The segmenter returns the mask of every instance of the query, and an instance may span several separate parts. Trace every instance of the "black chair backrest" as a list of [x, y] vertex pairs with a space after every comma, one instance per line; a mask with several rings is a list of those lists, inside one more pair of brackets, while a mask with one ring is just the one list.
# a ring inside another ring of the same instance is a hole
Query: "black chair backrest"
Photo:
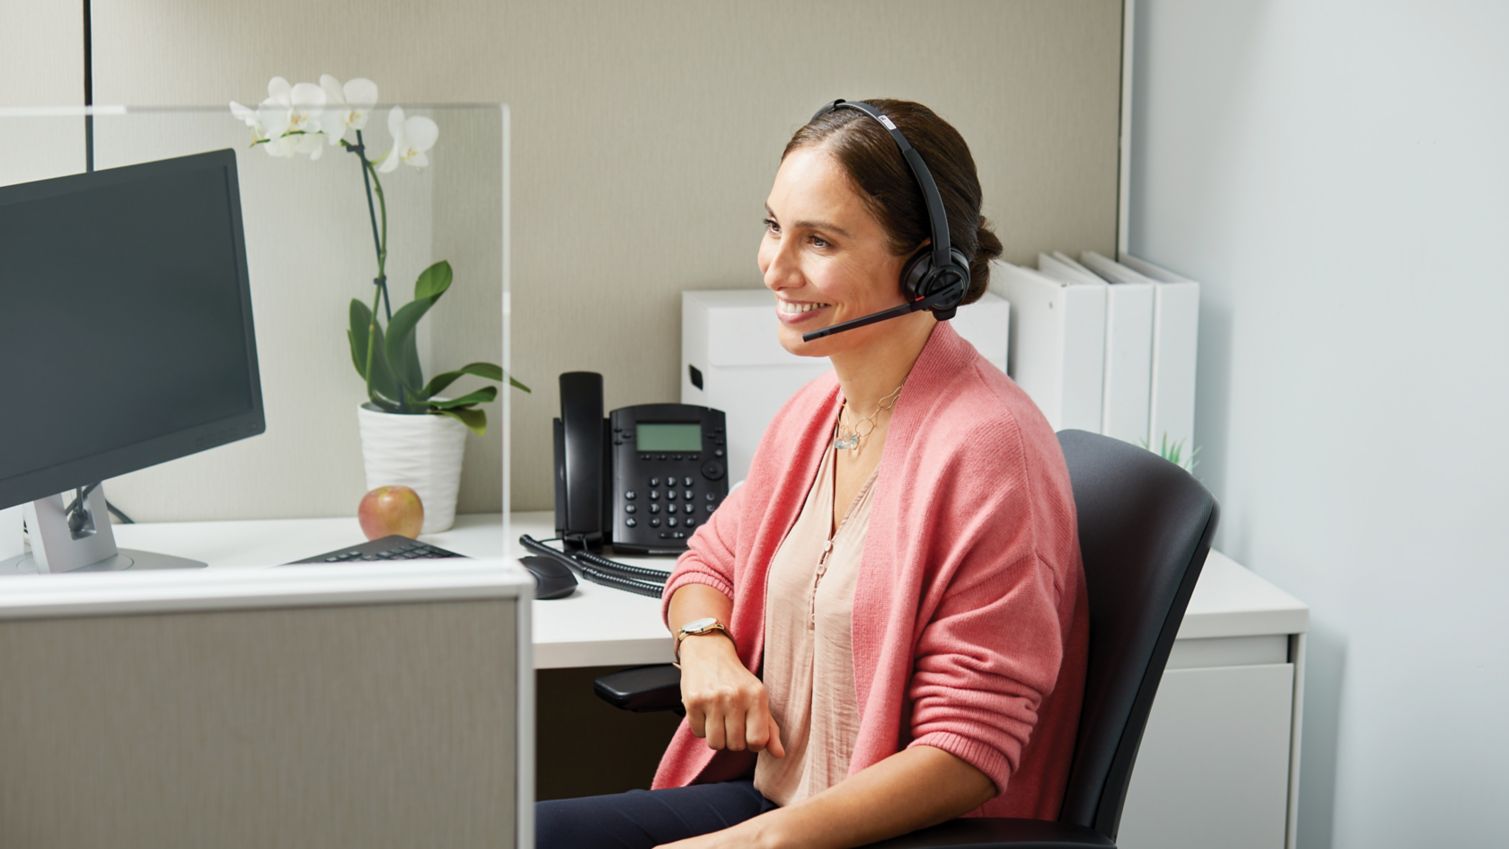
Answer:
[[1219, 510], [1211, 494], [1185, 471], [1149, 451], [1106, 436], [1068, 429], [1058, 434], [1074, 492], [1090, 612], [1088, 669], [1076, 747], [1060, 821], [1093, 829], [1115, 840], [1126, 792], [1145, 725], [1174, 640], [1210, 546]]

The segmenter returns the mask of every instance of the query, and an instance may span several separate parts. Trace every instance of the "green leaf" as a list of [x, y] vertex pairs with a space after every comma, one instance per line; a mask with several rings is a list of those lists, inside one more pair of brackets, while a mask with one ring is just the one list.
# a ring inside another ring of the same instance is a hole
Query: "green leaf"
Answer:
[[408, 392], [423, 395], [421, 388], [424, 382], [418, 355], [416, 337], [417, 325], [427, 311], [435, 302], [434, 298], [412, 301], [400, 309], [390, 321], [385, 348], [389, 362], [397, 378]]
[[371, 348], [372, 360], [372, 372], [370, 376], [370, 385], [373, 391], [395, 402], [399, 397], [399, 387], [386, 356], [383, 331], [380, 324], [375, 327], [375, 334]]
[[371, 314], [367, 306], [358, 299], [353, 299], [350, 308], [350, 326], [348, 332], [353, 362], [359, 376], [365, 380], [366, 370], [365, 361], [369, 326], [371, 321]]
[[474, 362], [455, 370], [436, 375], [422, 390], [420, 394], [427, 399], [432, 397], [442, 391], [456, 380], [465, 375], [472, 375], [495, 381], [500, 381], [504, 378], [502, 368], [494, 364], [483, 362]]
[[399, 413], [404, 412], [403, 407], [395, 401], [384, 398], [379, 395], [374, 391], [369, 397], [369, 402], [373, 405], [386, 412]]
[[527, 386], [510, 376], [508, 379], [510, 384], [510, 385], [527, 393], [532, 393], [532, 390]]
[[431, 265], [420, 274], [415, 283], [414, 298], [416, 302], [425, 299], [436, 300], [452, 285], [453, 271], [447, 260], [441, 260]]
[[496, 399], [498, 392], [497, 387], [488, 386], [454, 399], [439, 401], [432, 400], [428, 402], [432, 409], [452, 409], [490, 402]]
[[472, 408], [463, 408], [459, 409], [452, 409], [436, 410], [435, 414], [448, 416], [456, 419], [464, 424], [474, 433], [480, 436], [485, 434], [486, 428], [486, 417], [483, 411]]

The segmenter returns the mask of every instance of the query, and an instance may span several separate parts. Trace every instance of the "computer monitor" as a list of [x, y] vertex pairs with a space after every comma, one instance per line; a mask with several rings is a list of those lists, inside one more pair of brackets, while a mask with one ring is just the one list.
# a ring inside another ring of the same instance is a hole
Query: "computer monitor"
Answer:
[[107, 479], [255, 435], [265, 431], [234, 151], [230, 149], [0, 188], [0, 373], [7, 400], [0, 416], [0, 509], [24, 503], [32, 553], [0, 565], [0, 571], [62, 571], [204, 565], [115, 548], [102, 488], [80, 492]]

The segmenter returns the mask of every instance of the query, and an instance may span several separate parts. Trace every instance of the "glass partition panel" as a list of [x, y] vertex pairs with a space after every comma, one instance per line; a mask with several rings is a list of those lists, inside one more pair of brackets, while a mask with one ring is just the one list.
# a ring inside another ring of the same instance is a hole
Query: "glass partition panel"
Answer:
[[[0, 110], [0, 134], [6, 149], [0, 160], [0, 187], [83, 173], [90, 137], [96, 172], [216, 150], [234, 150], [266, 427], [265, 433], [131, 472], [108, 481], [110, 501], [139, 521], [163, 521], [354, 516], [367, 486], [357, 408], [371, 399], [348, 338], [354, 299], [363, 311], [373, 305], [380, 268], [385, 275], [390, 303], [378, 307], [387, 329], [389, 307], [401, 321], [423, 271], [443, 259], [450, 264], [454, 281], [418, 323], [414, 347], [425, 384], [441, 373], [479, 362], [508, 366], [505, 325], [508, 281], [508, 110], [502, 105], [404, 105], [408, 143], [391, 163], [390, 105], [374, 106], [361, 136], [371, 171], [354, 151], [355, 131], [336, 144], [315, 133], [268, 144], [224, 105], [187, 108], [119, 107]], [[461, 414], [478, 426], [477, 413], [486, 417], [485, 433], [466, 432], [456, 513], [496, 515], [508, 507], [504, 475], [510, 389], [482, 376], [464, 375], [436, 395], [454, 400], [492, 385], [499, 395]], [[50, 357], [46, 348], [21, 353], [4, 368], [46, 371]], [[47, 415], [45, 399], [31, 398], [26, 405], [6, 404], [7, 415]], [[0, 452], [15, 457], [28, 447], [12, 443], [17, 430], [0, 425]], [[402, 402], [414, 407], [417, 393], [396, 381]], [[426, 119], [439, 129], [432, 147], [424, 148]], [[58, 338], [55, 345], [88, 346], [91, 340]], [[112, 350], [90, 352], [108, 370]], [[121, 380], [152, 380], [153, 375], [118, 375]], [[0, 287], [25, 285], [0, 275]], [[429, 457], [414, 457], [410, 465], [429, 465]]]

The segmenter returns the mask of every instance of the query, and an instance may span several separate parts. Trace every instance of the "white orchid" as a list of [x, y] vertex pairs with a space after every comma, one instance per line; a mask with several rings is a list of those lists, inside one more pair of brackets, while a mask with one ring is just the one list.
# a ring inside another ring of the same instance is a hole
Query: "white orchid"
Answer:
[[267, 139], [267, 152], [274, 157], [290, 157], [297, 153], [307, 154], [313, 159], [318, 159], [324, 148], [316, 135], [319, 131], [327, 95], [319, 86], [308, 83], [290, 85], [284, 77], [274, 77], [268, 83], [268, 97], [258, 106], [257, 117]]
[[438, 137], [438, 127], [433, 120], [422, 116], [406, 117], [402, 107], [395, 107], [389, 112], [388, 125], [394, 143], [392, 149], [377, 170], [386, 173], [396, 169], [400, 161], [416, 167], [427, 166], [428, 159], [425, 153], [434, 146]]
[[[280, 158], [307, 155], [312, 159], [320, 158], [325, 147], [348, 142], [349, 133], [364, 130], [378, 98], [378, 87], [371, 79], [355, 78], [344, 83], [332, 75], [322, 74], [318, 85], [311, 83], [290, 84], [287, 79], [277, 75], [268, 82], [268, 96], [254, 109], [232, 101], [230, 107], [232, 115], [252, 129], [254, 145], [263, 147], [270, 156]], [[417, 167], [428, 166], [427, 151], [433, 147], [438, 137], [438, 127], [432, 119], [420, 116], [407, 117], [401, 107], [394, 107], [387, 118], [394, 145], [377, 170], [385, 173], [395, 170], [401, 162]]]
[[[232, 115], [252, 130], [253, 146], [262, 146], [270, 156], [287, 158], [304, 153], [317, 160], [327, 146], [340, 145], [359, 160], [377, 264], [371, 306], [353, 298], [347, 334], [354, 366], [364, 382], [371, 405], [388, 412], [442, 415], [455, 418], [480, 435], [486, 425], [485, 413], [476, 406], [496, 398], [496, 388], [490, 386], [443, 403], [435, 401], [431, 387], [445, 387], [464, 374], [498, 382], [507, 377], [500, 366], [479, 361], [424, 382], [413, 339], [418, 317], [450, 286], [454, 272], [443, 259], [422, 272], [415, 285], [415, 301], [394, 315], [387, 280], [388, 212], [379, 172], [392, 172], [402, 161], [418, 168], [428, 165], [427, 151], [438, 141], [438, 125], [426, 116], [407, 117], [401, 107], [392, 108], [387, 120], [394, 144], [380, 167], [374, 167], [363, 132], [379, 96], [376, 83], [361, 77], [343, 83], [330, 74], [323, 74], [318, 85], [303, 82], [293, 86], [281, 76], [269, 80], [267, 97], [254, 109], [233, 101], [229, 104]], [[509, 377], [509, 384], [528, 392], [528, 387]], [[346, 141], [353, 131], [360, 143]], [[388, 315], [385, 332], [380, 317]]]
[[267, 134], [257, 110], [245, 106], [235, 101], [230, 101], [230, 109], [234, 117], [241, 121], [253, 131], [253, 143], [263, 142], [267, 140]]
[[325, 109], [322, 121], [322, 129], [330, 145], [339, 144], [349, 132], [364, 130], [369, 114], [378, 99], [378, 87], [373, 81], [363, 78], [352, 79], [343, 84], [332, 75], [325, 74], [320, 77], [320, 86], [325, 96]]

